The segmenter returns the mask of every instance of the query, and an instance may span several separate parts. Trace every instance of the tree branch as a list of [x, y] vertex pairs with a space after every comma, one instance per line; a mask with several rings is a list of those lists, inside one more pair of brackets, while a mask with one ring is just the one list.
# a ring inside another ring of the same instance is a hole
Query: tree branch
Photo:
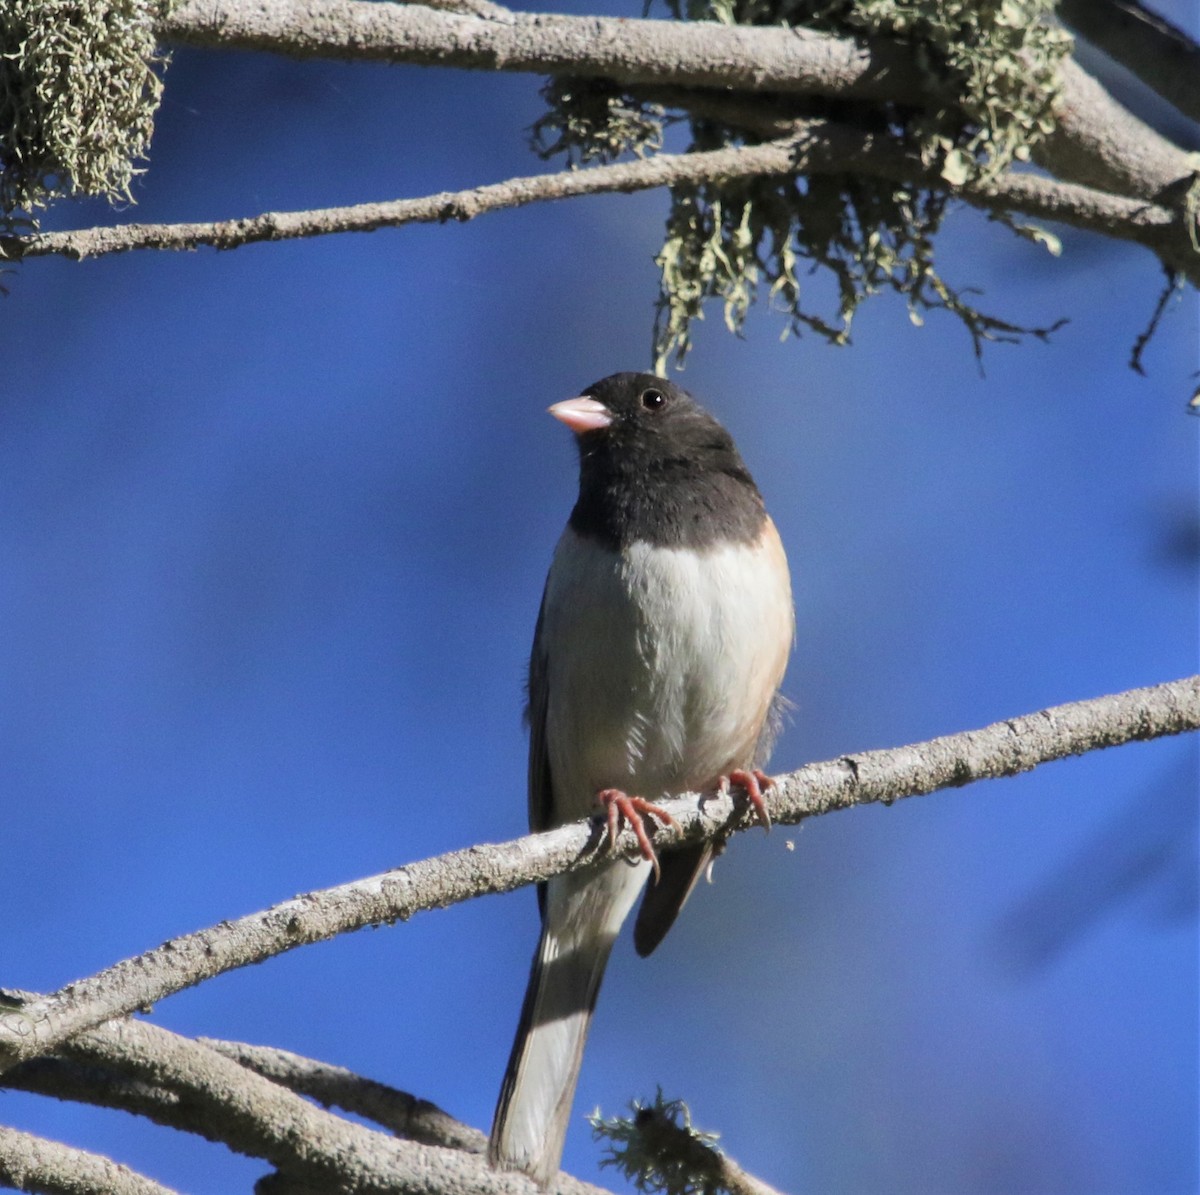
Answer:
[[[385, 1195], [475, 1192], [479, 1195], [536, 1195], [537, 1188], [526, 1176], [492, 1171], [482, 1153], [401, 1140], [338, 1117], [210, 1047], [145, 1022], [127, 1019], [89, 1029], [62, 1047], [67, 1060], [36, 1060], [40, 1065], [18, 1068], [17, 1086], [142, 1114], [159, 1123], [194, 1133], [246, 1155], [265, 1159], [290, 1179], [315, 1187]], [[604, 1195], [599, 1190], [562, 1174], [553, 1189], [561, 1195]]]
[[30, 1059], [15, 1066], [0, 1077], [0, 1087], [12, 1090], [122, 1111], [145, 1117], [157, 1124], [204, 1136], [203, 1128], [207, 1122], [207, 1110], [167, 1086], [130, 1078], [114, 1068], [82, 1062], [57, 1053]]
[[[266, 213], [255, 217], [214, 223], [135, 224], [39, 234], [0, 241], [0, 253], [12, 257], [58, 254], [79, 258], [140, 249], [194, 249], [204, 244], [224, 250], [252, 243], [454, 220], [465, 221], [487, 212], [596, 193], [631, 192], [665, 186], [771, 175], [852, 171], [902, 182], [939, 181], [918, 159], [892, 140], [826, 121], [804, 121], [790, 137], [762, 144], [678, 155], [662, 154], [632, 162], [517, 178], [472, 189], [417, 198], [298, 212]], [[1155, 252], [1165, 266], [1200, 284], [1200, 255], [1193, 250], [1184, 204], [1178, 213], [1163, 206], [1026, 173], [1009, 172], [987, 184], [969, 184], [958, 191], [964, 201], [991, 212], [1018, 212], [1141, 244]]]
[[1195, 121], [1200, 121], [1200, 47], [1181, 30], [1136, 0], [1059, 0], [1058, 11], [1063, 20], [1084, 38], [1127, 69], [1184, 115]]
[[234, 0], [181, 0], [157, 25], [161, 39], [176, 44], [212, 48], [268, 51], [293, 57], [338, 58], [473, 69], [602, 77], [629, 84], [662, 82], [757, 91], [768, 90], [869, 99], [904, 98], [915, 101], [924, 95], [922, 79], [911, 57], [901, 47], [886, 43], [868, 45], [807, 30], [685, 22], [510, 12], [501, 19], [479, 17], [412, 4], [373, 3], [369, 0], [257, 0], [252, 5]]
[[[295, 57], [357, 58], [465, 68], [604, 77], [621, 83], [703, 87], [752, 93], [774, 92], [921, 104], [929, 100], [928, 83], [908, 49], [899, 43], [833, 37], [800, 28], [777, 28], [680, 21], [601, 18], [513, 12], [501, 20], [445, 12], [418, 5], [377, 4], [364, 0], [183, 0], [159, 25], [160, 37], [173, 43], [214, 48], [266, 50]], [[1124, 109], [1071, 61], [1063, 73], [1062, 127], [1038, 154], [1041, 164], [1063, 179], [1150, 199], [1196, 170], [1187, 154]]]
[[[488, 69], [570, 73], [609, 77], [629, 86], [667, 87], [698, 111], [739, 104], [744, 117], [757, 103], [772, 114], [766, 122], [777, 136], [779, 111], [763, 93], [921, 102], [926, 83], [903, 44], [879, 41], [866, 44], [803, 30], [655, 20], [634, 20], [514, 13], [492, 6], [485, 13], [457, 11], [362, 0], [182, 0], [160, 24], [161, 36], [182, 44], [265, 50], [301, 56], [351, 57]], [[827, 121], [802, 121], [786, 136], [768, 144], [685, 155], [667, 155], [583, 171], [519, 178], [466, 191], [305, 212], [265, 213], [256, 217], [203, 224], [125, 225], [0, 240], [0, 256], [20, 257], [58, 253], [78, 258], [139, 248], [235, 247], [242, 244], [453, 219], [549, 199], [772, 174], [850, 171], [896, 181], [945, 187], [945, 181], [890, 139]], [[1197, 162], [1128, 112], [1073, 62], [1065, 63], [1058, 128], [1035, 150], [1038, 162], [1061, 182], [1011, 172], [989, 183], [958, 188], [958, 197], [992, 212], [1021, 212], [1142, 244], [1156, 253], [1167, 269], [1200, 285], [1200, 261], [1194, 197]], [[444, 0], [461, 9], [468, 0]]]
[[[294, 1093], [372, 1120], [399, 1138], [482, 1155], [487, 1137], [480, 1131], [453, 1118], [432, 1103], [343, 1069], [279, 1049], [201, 1038], [199, 1044]], [[0, 1087], [131, 1112], [160, 1124], [231, 1144], [230, 1138], [219, 1130], [223, 1115], [214, 1115], [209, 1092], [183, 1082], [177, 1073], [168, 1085], [161, 1072], [154, 1082], [130, 1077], [121, 1070], [124, 1060], [107, 1048], [102, 1052], [93, 1044], [88, 1062], [58, 1054], [29, 1059], [0, 1076]], [[223, 1069], [226, 1078], [236, 1073]]]
[[177, 1195], [172, 1190], [109, 1159], [8, 1127], [0, 1126], [0, 1184], [41, 1195], [94, 1195], [97, 1191], [110, 1195]]
[[336, 1107], [375, 1122], [401, 1138], [481, 1154], [486, 1149], [486, 1136], [480, 1131], [457, 1120], [432, 1103], [350, 1071], [278, 1048], [257, 1046], [239, 1042], [200, 1038], [200, 1043], [279, 1085], [315, 1100], [325, 1107]]
[[[237, 1122], [227, 1131], [226, 1088], [207, 1086], [189, 1082], [178, 1072], [166, 1075], [161, 1067], [153, 1082], [124, 1073], [125, 1060], [98, 1031], [100, 1038], [80, 1037], [88, 1060], [57, 1053], [21, 1062], [0, 1078], [0, 1087], [119, 1110], [144, 1117], [156, 1123], [233, 1146], [239, 1141], [265, 1138], [271, 1130], [270, 1104], [256, 1110], [257, 1122], [251, 1135]], [[476, 1154], [483, 1154], [487, 1139], [482, 1132], [458, 1121], [430, 1103], [337, 1067], [272, 1048], [200, 1039], [198, 1043], [289, 1091], [375, 1121], [398, 1137]], [[226, 1067], [221, 1072], [230, 1089], [241, 1088], [240, 1076]], [[266, 1148], [242, 1150], [269, 1158]]]
[[[51, 1050], [85, 1030], [227, 971], [252, 964], [303, 945], [489, 893], [503, 892], [574, 869], [583, 870], [595, 864], [604, 835], [599, 824], [588, 820], [505, 843], [466, 848], [355, 882], [307, 894], [265, 910], [178, 938], [20, 1008], [0, 1006], [0, 1071]], [[1049, 761], [1128, 742], [1177, 734], [1200, 727], [1200, 675], [1168, 683], [1055, 707], [1028, 716], [902, 748], [870, 752], [806, 766], [779, 778], [767, 800], [773, 820], [785, 824], [860, 804], [892, 801], [982, 779], [1017, 774]], [[659, 834], [663, 846], [722, 838], [753, 823], [732, 797], [705, 793], [664, 803], [680, 824]], [[616, 854], [632, 858], [639, 846], [628, 830], [618, 840]]]
[[1136, 198], [1159, 201], [1181, 183], [1196, 178], [1198, 158], [1180, 149], [1119, 104], [1097, 80], [1070, 59], [1062, 65], [1063, 95], [1056, 112], [1057, 123], [1050, 135], [1033, 150], [1037, 163], [1061, 178]]

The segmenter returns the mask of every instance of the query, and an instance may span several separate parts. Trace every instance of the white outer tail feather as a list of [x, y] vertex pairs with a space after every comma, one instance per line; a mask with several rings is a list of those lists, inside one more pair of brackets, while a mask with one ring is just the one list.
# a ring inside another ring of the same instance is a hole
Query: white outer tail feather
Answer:
[[493, 1166], [524, 1171], [545, 1187], [558, 1171], [587, 1036], [606, 963], [621, 925], [645, 881], [648, 865], [616, 863], [597, 873], [556, 878], [548, 883], [544, 925], [494, 1120], [488, 1151]]

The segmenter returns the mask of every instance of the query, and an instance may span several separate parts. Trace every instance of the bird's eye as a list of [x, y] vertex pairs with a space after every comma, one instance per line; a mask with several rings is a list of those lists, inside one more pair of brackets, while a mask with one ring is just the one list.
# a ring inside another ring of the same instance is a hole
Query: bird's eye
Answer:
[[666, 401], [665, 395], [660, 391], [652, 388], [643, 391], [640, 397], [642, 408], [652, 411], [660, 409], [665, 405]]

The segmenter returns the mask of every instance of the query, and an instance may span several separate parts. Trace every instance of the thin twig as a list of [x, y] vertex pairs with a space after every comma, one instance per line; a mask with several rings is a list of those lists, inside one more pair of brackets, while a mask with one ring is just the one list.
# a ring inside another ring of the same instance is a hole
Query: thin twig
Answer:
[[[388, 923], [488, 893], [503, 892], [595, 863], [603, 836], [594, 822], [580, 822], [505, 843], [466, 848], [345, 885], [310, 893], [262, 911], [175, 939], [30, 1004], [0, 1008], [0, 1070], [49, 1051], [83, 1031], [230, 970], [256, 963], [300, 946], [371, 925]], [[803, 818], [871, 802], [888, 802], [978, 780], [1017, 774], [1052, 760], [1133, 741], [1177, 734], [1200, 727], [1200, 675], [1164, 684], [1064, 705], [987, 727], [896, 749], [871, 752], [806, 766], [779, 778], [767, 804], [773, 821], [793, 825]], [[661, 833], [663, 846], [720, 839], [752, 822], [732, 797], [704, 793], [662, 803], [680, 824]], [[635, 836], [627, 830], [617, 841], [617, 853], [630, 858], [639, 851]]]
[[[455, 220], [465, 221], [489, 212], [590, 194], [637, 191], [659, 187], [769, 175], [855, 171], [898, 181], [933, 180], [927, 168], [894, 141], [829, 121], [797, 121], [797, 131], [789, 137], [756, 145], [685, 154], [661, 154], [631, 162], [512, 179], [467, 190], [393, 201], [305, 211], [266, 213], [255, 217], [214, 223], [136, 224], [39, 234], [0, 242], [0, 250], [11, 257], [57, 254], [80, 258], [140, 249], [193, 249], [202, 246], [229, 249], [253, 243]], [[1023, 172], [1008, 172], [990, 183], [966, 185], [959, 194], [966, 202], [989, 211], [1015, 211], [1138, 243], [1154, 251], [1166, 266], [1200, 284], [1200, 257], [1192, 252], [1185, 212]]]

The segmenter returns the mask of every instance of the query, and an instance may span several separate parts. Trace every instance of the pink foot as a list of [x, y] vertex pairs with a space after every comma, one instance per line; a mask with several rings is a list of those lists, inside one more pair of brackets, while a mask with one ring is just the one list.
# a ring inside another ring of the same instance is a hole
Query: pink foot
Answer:
[[754, 809], [759, 822], [768, 832], [771, 827], [771, 820], [761, 791], [774, 787], [775, 781], [758, 768], [750, 771], [737, 769], [720, 779], [719, 789], [722, 793], [727, 792], [731, 783], [743, 789], [749, 802]]
[[610, 846], [615, 847], [622, 821], [634, 832], [640, 847], [642, 857], [652, 864], [656, 881], [660, 874], [659, 863], [643, 818], [643, 814], [658, 820], [661, 824], [674, 826], [678, 823], [666, 811], [638, 796], [631, 796], [618, 789], [605, 789], [598, 792], [597, 799], [607, 812], [607, 830]]

